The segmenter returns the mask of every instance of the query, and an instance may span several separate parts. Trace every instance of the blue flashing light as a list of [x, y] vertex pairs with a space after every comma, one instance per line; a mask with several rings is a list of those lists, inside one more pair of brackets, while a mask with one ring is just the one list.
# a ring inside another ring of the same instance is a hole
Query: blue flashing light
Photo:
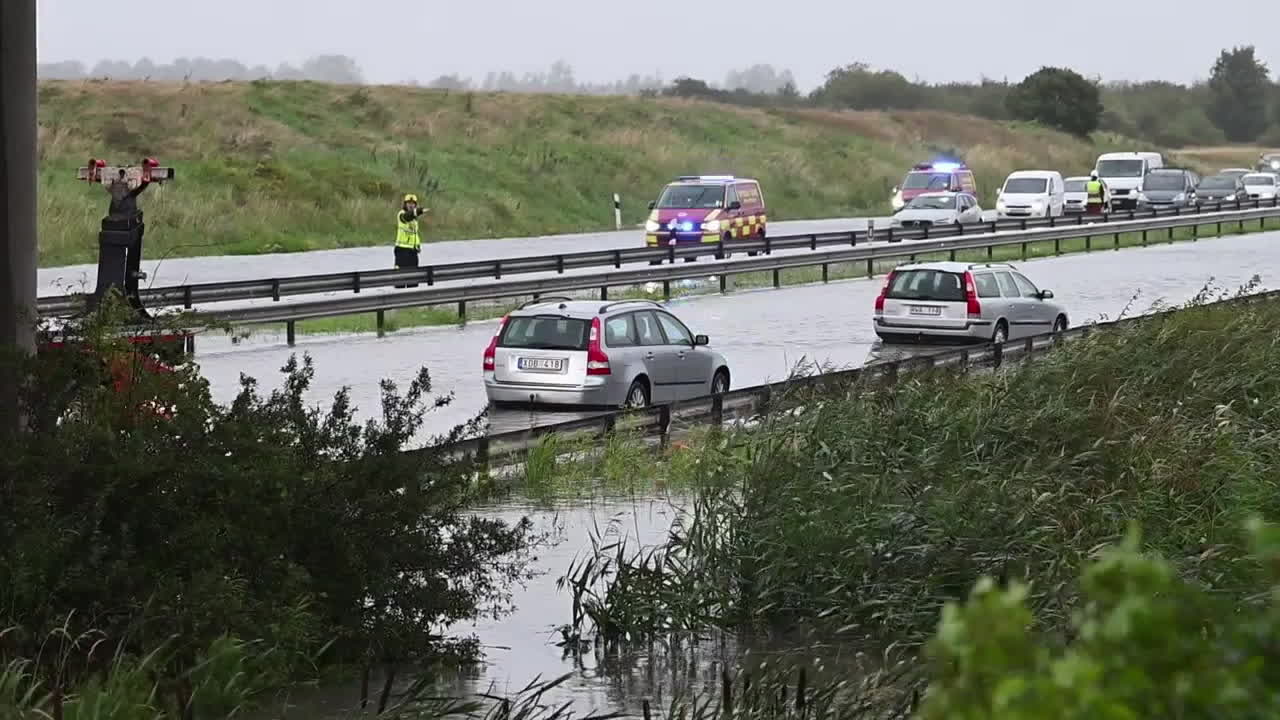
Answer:
[[694, 228], [694, 223], [687, 221], [680, 223], [680, 230], [684, 232], [691, 232]]

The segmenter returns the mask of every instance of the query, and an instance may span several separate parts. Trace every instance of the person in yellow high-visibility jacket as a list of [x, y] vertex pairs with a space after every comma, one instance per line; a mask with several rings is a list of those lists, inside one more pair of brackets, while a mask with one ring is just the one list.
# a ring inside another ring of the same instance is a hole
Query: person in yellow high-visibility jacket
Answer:
[[1089, 181], [1086, 184], [1086, 210], [1087, 214], [1096, 215], [1102, 215], [1107, 205], [1106, 200], [1107, 190], [1105, 185], [1100, 179], [1096, 171], [1091, 173]]
[[[426, 213], [429, 209], [418, 207], [418, 199], [416, 195], [408, 194], [403, 197], [402, 207], [397, 216], [397, 231], [394, 250], [395, 268], [415, 268], [419, 266], [419, 257], [421, 241], [418, 218]], [[416, 287], [417, 283], [409, 285], [397, 285], [396, 288]]]

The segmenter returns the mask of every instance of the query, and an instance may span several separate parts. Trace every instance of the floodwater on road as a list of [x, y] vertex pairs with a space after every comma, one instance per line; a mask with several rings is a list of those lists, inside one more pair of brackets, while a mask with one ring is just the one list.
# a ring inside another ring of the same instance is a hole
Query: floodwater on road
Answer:
[[[379, 381], [385, 377], [405, 386], [421, 366], [430, 369], [437, 392], [454, 394], [455, 402], [434, 412], [425, 430], [438, 433], [476, 416], [487, 407], [481, 379], [481, 354], [496, 326], [496, 321], [477, 321], [461, 327], [434, 327], [403, 330], [378, 338], [372, 334], [347, 336], [300, 336], [294, 349], [267, 333], [257, 334], [237, 345], [219, 336], [202, 337], [197, 344], [197, 358], [219, 401], [233, 398], [241, 372], [257, 378], [265, 388], [279, 385], [278, 370], [293, 353], [311, 355], [317, 367], [310, 398], [320, 403], [342, 387], [349, 387], [353, 401], [367, 416], [379, 413]], [[871, 308], [882, 281], [878, 278], [677, 299], [668, 304], [695, 332], [709, 334], [713, 347], [728, 359], [736, 388], [784, 379], [797, 364], [806, 363], [852, 368], [881, 356], [871, 322]], [[1146, 310], [1154, 301], [1185, 302], [1211, 280], [1229, 288], [1242, 285], [1257, 273], [1265, 285], [1280, 268], [1280, 234], [1270, 233], [1116, 251], [1102, 251], [1017, 263], [1036, 284], [1055, 292], [1055, 300], [1069, 309], [1072, 325]], [[488, 419], [494, 432], [580, 417], [582, 413], [539, 410], [496, 410]]]
[[[732, 644], [703, 648], [699, 658], [674, 670], [647, 657], [603, 658], [590, 650], [577, 655], [557, 645], [557, 627], [570, 621], [570, 596], [556, 590], [556, 581], [578, 555], [590, 551], [593, 531], [646, 544], [659, 544], [678, 513], [682, 498], [656, 494], [551, 507], [518, 501], [479, 512], [512, 520], [526, 515], [559, 541], [537, 553], [538, 576], [513, 594], [514, 613], [452, 630], [462, 634], [475, 633], [486, 653], [481, 666], [439, 681], [442, 690], [458, 694], [479, 692], [514, 693], [535, 679], [572, 675], [546, 701], [574, 700], [576, 712], [617, 710], [635, 715], [642, 699], [660, 700], [689, 683], [714, 683], [721, 667], [737, 665], [744, 651]], [[731, 363], [737, 387], [781, 379], [801, 360], [846, 367], [912, 350], [879, 346], [870, 323], [872, 303], [882, 281], [873, 279], [675, 300], [670, 306], [697, 332], [706, 333]], [[482, 410], [486, 406], [480, 379], [481, 352], [496, 324], [479, 321], [460, 328], [428, 328], [398, 332], [386, 337], [302, 337], [296, 349], [252, 342], [242, 347], [211, 339], [202, 340], [197, 357], [221, 401], [233, 396], [235, 377], [242, 372], [259, 377], [267, 388], [278, 383], [270, 377], [292, 352], [308, 352], [317, 360], [316, 401], [345, 385], [366, 414], [377, 410], [378, 381], [386, 376], [405, 384], [420, 365], [431, 367], [439, 391], [456, 393], [456, 404], [440, 412], [432, 427], [437, 432]], [[1248, 283], [1256, 274], [1267, 287], [1280, 269], [1280, 232], [1119, 251], [1105, 251], [1017, 263], [1021, 270], [1071, 312], [1073, 324], [1144, 312], [1155, 302], [1184, 303], [1210, 282], [1230, 290]], [[296, 698], [301, 707], [292, 717], [333, 716], [359, 699], [357, 684]], [[492, 416], [494, 430], [568, 418], [573, 413], [511, 412]], [[836, 662], [856, 660], [856, 648], [830, 648]], [[753, 654], [785, 652], [785, 645], [753, 649]]]

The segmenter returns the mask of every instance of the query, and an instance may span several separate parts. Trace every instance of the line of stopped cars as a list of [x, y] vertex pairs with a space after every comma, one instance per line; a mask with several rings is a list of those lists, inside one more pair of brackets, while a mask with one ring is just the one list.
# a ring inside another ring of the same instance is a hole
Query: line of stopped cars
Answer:
[[[728, 392], [733, 375], [728, 359], [711, 347], [709, 338], [690, 329], [670, 306], [651, 300], [598, 301], [559, 297], [528, 301], [501, 319], [483, 354], [483, 383], [491, 406], [535, 405], [638, 408]], [[875, 303], [874, 330], [884, 343], [918, 343], [935, 340], [965, 343], [1000, 342], [1067, 328], [1067, 312], [1011, 264], [927, 263], [902, 265], [889, 274]], [[648, 247], [722, 242], [729, 248], [736, 239], [755, 239], [765, 236], [767, 209], [757, 180], [727, 176], [682, 176], [663, 189], [644, 228]], [[946, 171], [958, 190], [951, 212], [981, 221], [972, 172], [958, 164]], [[943, 213], [926, 183], [907, 201]]]

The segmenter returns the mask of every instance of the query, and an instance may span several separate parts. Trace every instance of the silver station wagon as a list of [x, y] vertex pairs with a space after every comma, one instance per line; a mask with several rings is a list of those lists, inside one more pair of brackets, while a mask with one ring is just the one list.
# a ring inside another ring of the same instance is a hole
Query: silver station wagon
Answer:
[[1002, 343], [1011, 339], [1066, 330], [1069, 316], [1063, 307], [1051, 301], [1054, 293], [1038, 288], [1011, 264], [999, 263], [974, 264], [955, 262], [936, 262], [900, 266], [886, 277], [880, 294], [875, 302], [874, 329], [884, 342], [910, 342], [936, 338]]
[[502, 320], [483, 356], [484, 384], [489, 401], [495, 405], [528, 404], [554, 404], [611, 407], [642, 407], [728, 391], [731, 374], [725, 358], [711, 349], [706, 335], [696, 335], [662, 304], [645, 300], [606, 302], [554, 298], [525, 303]]

